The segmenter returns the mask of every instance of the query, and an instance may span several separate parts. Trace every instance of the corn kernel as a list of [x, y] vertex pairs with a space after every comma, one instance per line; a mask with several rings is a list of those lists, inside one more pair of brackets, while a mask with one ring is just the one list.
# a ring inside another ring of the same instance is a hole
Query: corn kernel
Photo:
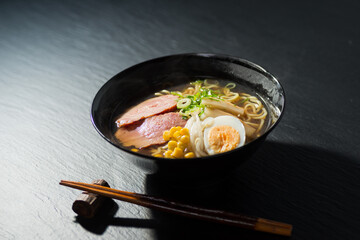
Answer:
[[190, 140], [190, 139], [188, 135], [185, 135], [181, 136], [182, 137], [178, 140], [181, 142], [185, 144], [188, 144]]
[[160, 158], [164, 156], [161, 154], [155, 154], [154, 157], [157, 157]]
[[174, 153], [170, 150], [169, 150], [167, 151], [166, 151], [164, 155], [166, 159], [167, 158], [172, 158], [172, 153]]
[[135, 148], [134, 148], [132, 149], [131, 150], [131, 151], [136, 152], [140, 151], [139, 150]]
[[175, 131], [177, 132], [174, 132], [173, 136], [177, 141], [181, 136], [180, 131]]
[[170, 139], [170, 131], [164, 131], [163, 134], [163, 138], [165, 141], [169, 141]]
[[187, 158], [194, 158], [195, 156], [193, 152], [189, 152], [187, 153], [186, 153], [184, 157]]
[[180, 148], [176, 147], [171, 155], [172, 156], [176, 158], [182, 158], [183, 156], [183, 150]]
[[173, 141], [169, 141], [168, 144], [168, 149], [172, 151], [173, 151], [176, 146], [177, 148], [177, 142], [172, 140]]
[[187, 148], [188, 145], [183, 143], [184, 142], [178, 142], [177, 145], [177, 147], [183, 150], [186, 148]]
[[176, 129], [176, 131], [180, 131], [182, 128], [183, 127], [177, 126]]
[[181, 135], [189, 135], [189, 129], [188, 128], [184, 128], [180, 130]]
[[170, 135], [171, 138], [175, 132], [179, 130], [176, 129], [176, 127], [172, 127], [169, 131]]

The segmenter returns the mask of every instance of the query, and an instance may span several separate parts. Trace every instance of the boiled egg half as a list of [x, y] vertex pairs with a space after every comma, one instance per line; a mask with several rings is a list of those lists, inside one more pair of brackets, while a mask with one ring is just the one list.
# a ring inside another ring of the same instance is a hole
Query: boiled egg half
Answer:
[[245, 129], [241, 121], [237, 118], [233, 116], [220, 116], [213, 118], [206, 118], [206, 125], [204, 131], [204, 144], [205, 148], [209, 155], [212, 155], [225, 152], [230, 151], [244, 145], [245, 143]]

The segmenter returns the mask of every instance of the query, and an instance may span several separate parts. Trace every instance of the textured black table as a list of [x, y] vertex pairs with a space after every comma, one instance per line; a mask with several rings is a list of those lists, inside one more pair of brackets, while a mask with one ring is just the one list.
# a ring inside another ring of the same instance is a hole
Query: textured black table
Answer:
[[[321, 2], [287, 1], [224, 1], [0, 1], [0, 145], [1, 149], [0, 188], [0, 239], [236, 239], [285, 239], [276, 236], [174, 216], [121, 202], [114, 202], [106, 213], [91, 221], [77, 218], [70, 206], [80, 191], [58, 186], [60, 179], [89, 182], [98, 178], [105, 178], [112, 186], [120, 189], [169, 197], [198, 205], [223, 209], [291, 223], [294, 227], [292, 239], [359, 239], [360, 235], [360, 110], [360, 70], [359, 66], [360, 46], [360, 4], [356, 1]], [[94, 96], [100, 87], [115, 74], [132, 65], [156, 57], [185, 52], [207, 52], [234, 55], [257, 63], [278, 77], [286, 90], [287, 102], [284, 118], [254, 157], [243, 165], [214, 191], [187, 191], [195, 196], [191, 199], [183, 196], [184, 189], [178, 191], [168, 184], [134, 166], [120, 151], [104, 141], [93, 128], [90, 119], [90, 107]]]

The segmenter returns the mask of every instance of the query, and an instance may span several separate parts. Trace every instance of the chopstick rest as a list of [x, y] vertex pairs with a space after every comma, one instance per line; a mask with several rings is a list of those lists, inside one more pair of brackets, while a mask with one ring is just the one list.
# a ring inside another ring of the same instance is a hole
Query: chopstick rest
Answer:
[[[91, 193], [86, 191], [81, 193], [73, 203], [72, 207], [73, 211], [79, 215], [80, 216], [86, 218], [93, 218], [104, 201], [105, 197], [95, 193]], [[97, 179], [99, 180], [95, 180], [91, 183], [93, 184], [101, 186], [110, 187], [108, 183], [105, 180], [101, 179]]]

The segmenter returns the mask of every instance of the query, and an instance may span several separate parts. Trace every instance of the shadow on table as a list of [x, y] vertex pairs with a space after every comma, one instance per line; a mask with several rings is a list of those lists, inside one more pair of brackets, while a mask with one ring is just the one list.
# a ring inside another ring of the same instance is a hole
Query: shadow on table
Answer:
[[111, 199], [106, 199], [102, 206], [100, 208], [97, 214], [92, 218], [85, 218], [80, 216], [76, 216], [75, 222], [79, 223], [82, 227], [91, 232], [95, 234], [99, 235], [103, 234], [106, 230], [108, 226], [134, 227], [137, 228], [155, 228], [159, 225], [156, 224], [156, 220], [147, 219], [129, 218], [124, 218], [114, 217], [119, 207], [115, 201]]
[[[355, 222], [348, 218], [355, 212], [360, 212], [358, 204], [360, 200], [360, 187], [353, 189], [354, 182], [359, 182], [359, 166], [356, 161], [331, 152], [307, 147], [269, 142], [265, 142], [251, 160], [245, 163], [221, 181], [215, 184], [199, 186], [190, 188], [170, 184], [167, 180], [156, 174], [147, 176], [145, 186], [146, 194], [162, 197], [197, 206], [223, 210], [261, 217], [293, 224], [294, 228], [293, 237], [304, 239], [311, 237], [313, 239], [322, 239], [325, 235], [327, 239], [341, 239], [341, 230], [348, 230], [348, 235], [358, 236], [359, 230], [354, 234]], [[137, 228], [153, 228], [155, 239], [234, 239], [284, 239], [284, 237], [213, 223], [178, 216], [151, 209], [152, 219], [134, 219], [114, 217], [119, 205], [110, 199], [105, 207], [97, 217], [90, 220], [77, 217], [76, 221], [80, 223], [84, 228], [96, 234], [102, 234], [108, 226], [117, 226]]]
[[116, 213], [118, 209], [119, 208], [117, 203], [114, 200], [106, 198], [100, 207], [96, 215], [92, 218], [85, 218], [80, 216], [76, 216], [75, 221], [75, 222], [79, 223], [82, 227], [91, 232], [97, 234], [103, 234], [108, 226], [110, 225], [109, 222], [113, 220]]
[[[297, 146], [266, 141], [252, 159], [245, 163], [220, 182], [203, 188], [183, 188], [169, 184], [165, 179], [155, 175], [149, 175], [146, 180], [146, 193], [172, 199], [197, 206], [241, 213], [246, 215], [255, 216], [292, 224], [293, 228], [293, 238], [311, 239], [342, 239], [345, 230], [347, 235], [356, 238], [360, 233], [355, 223], [354, 211], [360, 212], [358, 204], [360, 197], [359, 172], [359, 164], [354, 160], [329, 151], [303, 146]], [[282, 239], [286, 237], [257, 232], [173, 215], [155, 210], [151, 210], [153, 218], [162, 223], [161, 227], [155, 229], [156, 239]]]

